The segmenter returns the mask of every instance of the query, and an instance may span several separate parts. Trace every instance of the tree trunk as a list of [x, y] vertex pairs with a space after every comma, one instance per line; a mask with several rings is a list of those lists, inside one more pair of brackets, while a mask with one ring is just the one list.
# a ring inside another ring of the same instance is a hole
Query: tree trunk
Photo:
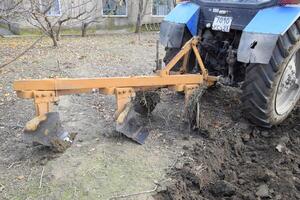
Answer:
[[55, 33], [52, 33], [49, 35], [52, 40], [54, 48], [55, 47], [59, 46], [58, 45], [56, 38], [54, 34]]
[[138, 17], [135, 29], [135, 33], [140, 33], [141, 29], [141, 19], [139, 15], [141, 14], [138, 14]]
[[87, 29], [89, 24], [88, 23], [84, 23], [83, 21], [82, 26], [81, 28], [82, 32], [81, 36], [84, 37], [86, 36]]
[[59, 41], [60, 39], [60, 34], [62, 23], [60, 22], [58, 22], [58, 27], [56, 33], [56, 41]]
[[143, 8], [144, 0], [139, 0], [138, 14], [137, 17], [136, 25], [135, 29], [135, 33], [140, 33], [142, 24], [142, 20]]

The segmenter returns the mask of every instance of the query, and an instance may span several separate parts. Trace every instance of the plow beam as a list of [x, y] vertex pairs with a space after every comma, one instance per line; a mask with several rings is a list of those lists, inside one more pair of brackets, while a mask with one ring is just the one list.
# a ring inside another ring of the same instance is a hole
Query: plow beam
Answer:
[[[99, 89], [104, 91], [109, 89], [118, 88], [125, 88], [129, 87], [134, 88], [163, 88], [180, 85], [186, 85], [203, 84], [204, 80], [203, 76], [200, 74], [181, 74], [176, 75], [172, 75], [162, 76], [157, 75], [151, 76], [124, 77], [102, 78], [82, 79], [62, 78], [47, 79], [35, 80], [36, 79], [28, 80], [19, 80], [14, 82], [14, 90], [21, 93], [24, 91], [56, 91], [60, 95], [87, 92], [93, 89]], [[217, 77], [213, 76], [208, 76], [205, 81], [211, 84], [217, 80]]]
[[[116, 99], [117, 107], [115, 115], [117, 126], [117, 130], [132, 139], [141, 144], [144, 142], [148, 135], [148, 131], [142, 126], [138, 125], [137, 120], [135, 120], [136, 114], [131, 107], [135, 107], [130, 103], [133, 97], [134, 98], [137, 91], [141, 91], [154, 90], [162, 88], [167, 88], [171, 90], [186, 93], [186, 100], [196, 88], [202, 85], [210, 86], [215, 84], [219, 77], [209, 76], [202, 60], [197, 46], [199, 42], [199, 37], [195, 37], [186, 43], [179, 53], [172, 59], [164, 69], [156, 71], [156, 75], [148, 76], [120, 77], [86, 78], [62, 78], [44, 79], [38, 80], [34, 79], [30, 80], [18, 80], [14, 82], [14, 89], [16, 92], [18, 97], [28, 99], [34, 99], [37, 118], [51, 112], [51, 107], [53, 103], [58, 101], [58, 96], [82, 93], [89, 93], [96, 90], [103, 94], [110, 95], [115, 95]], [[188, 58], [191, 52], [194, 52], [199, 66], [200, 73], [194, 74], [187, 74], [187, 68]], [[183, 64], [179, 72], [171, 72], [171, 69], [183, 58]]]

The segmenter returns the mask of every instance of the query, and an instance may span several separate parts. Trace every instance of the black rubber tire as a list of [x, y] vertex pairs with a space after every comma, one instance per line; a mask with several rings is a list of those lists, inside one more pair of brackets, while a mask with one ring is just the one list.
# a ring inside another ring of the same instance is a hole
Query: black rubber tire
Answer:
[[142, 92], [144, 91], [138, 91], [134, 100], [134, 110], [138, 113], [145, 116], [149, 115], [154, 110], [156, 106], [160, 101], [160, 96], [158, 92], [152, 91], [148, 91]]
[[[287, 32], [282, 36], [280, 36], [270, 61], [268, 65], [258, 64], [251, 64], [247, 67], [245, 80], [242, 86], [243, 94], [241, 99], [243, 104], [243, 112], [245, 117], [253, 123], [257, 125], [262, 127], [269, 128], [273, 126], [279, 124], [286, 119], [292, 110], [292, 108], [287, 112], [280, 115], [276, 112], [275, 105], [276, 94], [277, 88], [286, 67], [289, 61], [292, 57], [300, 48], [300, 22], [299, 20], [294, 24], [293, 24]], [[296, 100], [295, 104], [298, 102]]]

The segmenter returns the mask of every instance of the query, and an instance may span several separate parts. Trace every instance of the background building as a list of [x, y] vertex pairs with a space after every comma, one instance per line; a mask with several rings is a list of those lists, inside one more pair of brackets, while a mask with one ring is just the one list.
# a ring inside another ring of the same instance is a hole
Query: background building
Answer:
[[[174, 7], [174, 0], [27, 0], [23, 0], [21, 7], [22, 7], [22, 15], [13, 15], [4, 20], [5, 19], [0, 20], [1, 24], [6, 26], [12, 31], [16, 33], [23, 29], [31, 29], [35, 27], [30, 12], [33, 12], [33, 7], [39, 7], [40, 10], [47, 9], [49, 4], [51, 4], [51, 8], [46, 13], [47, 17], [53, 21], [70, 17], [75, 19], [70, 20], [63, 25], [63, 28], [74, 28], [72, 29], [80, 28], [84, 22], [88, 22], [93, 21], [89, 27], [93, 27], [97, 29], [116, 29], [133, 27], [137, 21], [137, 17], [139, 12], [143, 15], [142, 20], [142, 24], [149, 24], [160, 23], [165, 15]], [[13, 0], [2, 0], [0, 3], [0, 9], [10, 8]], [[139, 9], [139, 4], [142, 1], [143, 9]]]

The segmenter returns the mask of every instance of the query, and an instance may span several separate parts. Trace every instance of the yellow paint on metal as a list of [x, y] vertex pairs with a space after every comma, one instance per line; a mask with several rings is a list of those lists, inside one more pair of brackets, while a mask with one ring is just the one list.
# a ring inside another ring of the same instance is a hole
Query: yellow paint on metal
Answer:
[[[117, 109], [115, 117], [117, 118], [124, 110], [126, 106], [134, 95], [137, 90], [148, 90], [162, 88], [168, 88], [177, 91], [184, 91], [188, 96], [194, 89], [203, 84], [210, 86], [216, 82], [218, 78], [214, 76], [209, 76], [197, 47], [200, 41], [200, 37], [194, 37], [188, 41], [173, 59], [168, 64], [164, 69], [157, 71], [157, 75], [147, 76], [121, 77], [99, 78], [64, 78], [44, 79], [38, 80], [34, 79], [30, 80], [21, 80], [15, 81], [13, 85], [14, 89], [17, 93], [18, 97], [23, 98], [33, 98], [34, 100], [36, 111], [36, 115], [39, 116], [51, 111], [51, 105], [58, 100], [58, 96], [72, 94], [92, 92], [95, 89], [104, 94], [109, 95], [115, 94], [117, 101]], [[201, 73], [193, 74], [187, 74], [187, 66], [190, 52], [193, 51], [199, 64]], [[175, 73], [170, 70], [183, 58], [183, 65], [181, 68], [180, 72]], [[34, 130], [40, 121], [36, 118], [28, 124], [28, 130]]]

